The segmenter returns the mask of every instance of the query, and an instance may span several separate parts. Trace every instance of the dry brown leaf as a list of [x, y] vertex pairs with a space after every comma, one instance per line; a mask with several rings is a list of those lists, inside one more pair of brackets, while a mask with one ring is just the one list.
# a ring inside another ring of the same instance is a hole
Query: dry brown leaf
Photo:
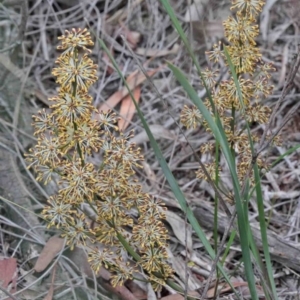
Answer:
[[159, 49], [161, 50], [156, 49], [142, 48], [137, 48], [135, 51], [136, 54], [148, 57], [160, 57], [165, 56], [171, 54], [175, 54], [179, 52], [180, 46], [179, 44], [175, 43], [171, 49], [170, 50], [166, 49]]
[[[132, 100], [130, 95], [127, 95], [122, 101], [122, 102], [120, 110], [120, 117], [121, 117], [118, 122], [118, 126], [120, 130], [125, 131], [133, 117], [136, 110], [135, 105]], [[141, 89], [140, 85], [133, 90], [133, 95], [135, 100], [137, 104], [140, 102]]]
[[[123, 88], [116, 92], [111, 96], [99, 107], [99, 111], [107, 112], [109, 110], [113, 108], [125, 97], [129, 94], [127, 87], [123, 87]], [[127, 83], [130, 89], [131, 90], [132, 90], [141, 84], [145, 81], [146, 77], [141, 71], [137, 70], [134, 71], [134, 72], [130, 74], [126, 80]], [[149, 77], [153, 76], [156, 72], [160, 70], [161, 68], [151, 70], [146, 73]]]
[[52, 236], [47, 242], [38, 258], [34, 267], [35, 272], [41, 272], [46, 269], [53, 259], [62, 249], [64, 245], [64, 239], [60, 238], [56, 236]]
[[4, 258], [0, 260], [0, 283], [2, 287], [2, 288], [7, 289], [10, 293], [14, 293], [16, 291], [17, 275], [18, 274], [17, 269], [17, 261], [16, 259], [11, 257], [12, 258]]

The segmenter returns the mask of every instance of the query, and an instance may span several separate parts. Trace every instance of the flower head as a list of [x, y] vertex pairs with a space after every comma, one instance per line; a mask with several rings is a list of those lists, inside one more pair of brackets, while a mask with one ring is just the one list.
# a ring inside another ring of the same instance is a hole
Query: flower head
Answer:
[[61, 44], [56, 48], [59, 50], [66, 50], [61, 54], [63, 55], [70, 54], [72, 55], [77, 48], [81, 48], [89, 53], [92, 51], [86, 47], [93, 46], [94, 44], [89, 33], [86, 28], [84, 29], [78, 29], [72, 28], [72, 30], [71, 31], [65, 30], [65, 34], [57, 38], [61, 40]]
[[239, 11], [240, 12], [244, 12], [250, 16], [251, 17], [253, 17], [259, 14], [262, 10], [265, 1], [261, 0], [232, 0], [232, 4], [231, 9], [235, 9]]
[[75, 86], [79, 91], [87, 92], [90, 86], [98, 79], [97, 74], [97, 65], [93, 64], [93, 62], [85, 53], [82, 57], [78, 58], [70, 54], [66, 54], [65, 56], [60, 56], [56, 62], [60, 67], [53, 69], [52, 74], [57, 78], [56, 82], [62, 86], [64, 90], [70, 92]]

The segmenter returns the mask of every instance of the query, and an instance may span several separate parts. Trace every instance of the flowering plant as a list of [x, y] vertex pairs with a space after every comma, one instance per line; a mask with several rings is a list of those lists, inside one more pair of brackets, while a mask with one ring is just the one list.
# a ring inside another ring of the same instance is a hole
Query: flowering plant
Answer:
[[[58, 95], [49, 99], [53, 102], [51, 114], [43, 110], [33, 117], [37, 143], [26, 156], [30, 166], [34, 168], [38, 180], [46, 184], [55, 179], [59, 188], [58, 193], [50, 197], [42, 213], [49, 227], [54, 226], [60, 229], [71, 249], [78, 245], [85, 246], [88, 250], [88, 260], [93, 270], [98, 272], [102, 265], [113, 273], [112, 280], [113, 285], [123, 284], [125, 280], [133, 278], [135, 272], [143, 273], [153, 284], [155, 289], [159, 289], [173, 273], [167, 261], [167, 245], [168, 233], [162, 221], [165, 217], [163, 205], [144, 192], [135, 175], [134, 169], [141, 167], [140, 162], [143, 158], [139, 149], [129, 141], [133, 133], [125, 134], [118, 131], [116, 114], [109, 112], [98, 112], [92, 105], [92, 98], [88, 93], [89, 88], [97, 79], [97, 67], [89, 57], [91, 51], [87, 48], [93, 44], [90, 34], [86, 29], [72, 29], [59, 38], [61, 45], [57, 48], [64, 51], [57, 60], [58, 67], [54, 68], [52, 73], [60, 87]], [[92, 156], [96, 151], [103, 158], [100, 167], [93, 163]], [[96, 116], [93, 120], [92, 113]]]
[[[262, 99], [267, 97], [272, 92], [273, 87], [269, 82], [271, 75], [269, 73], [275, 69], [271, 63], [266, 63], [262, 60], [260, 51], [256, 44], [255, 39], [259, 33], [258, 25], [256, 23], [256, 17], [262, 10], [264, 2], [260, 0], [232, 0], [231, 10], [236, 10], [236, 17], [231, 16], [223, 22], [225, 33], [225, 37], [230, 44], [223, 48], [221, 43], [213, 45], [213, 50], [207, 52], [210, 61], [214, 64], [223, 61], [228, 65], [231, 63], [238, 80], [236, 82], [232, 72], [230, 72], [230, 78], [221, 82], [216, 87], [217, 76], [221, 72], [208, 69], [202, 72], [203, 85], [209, 89], [211, 98], [207, 98], [204, 102], [211, 114], [215, 119], [219, 118], [223, 127], [229, 144], [237, 159], [237, 173], [241, 186], [248, 174], [252, 185], [254, 185], [254, 175], [248, 173], [251, 167], [253, 156], [250, 139], [246, 130], [249, 125], [254, 123], [265, 124], [269, 122], [271, 111], [269, 107], [262, 104]], [[181, 114], [181, 122], [188, 128], [195, 128], [201, 124], [210, 132], [210, 127], [200, 111], [196, 106], [190, 107], [185, 105]], [[221, 171], [220, 167], [216, 168], [216, 161], [213, 159], [204, 165], [212, 180], [217, 179], [217, 174]], [[215, 149], [215, 143], [207, 143], [201, 146], [201, 152], [213, 153]], [[207, 180], [207, 175], [201, 167], [196, 173], [197, 178]], [[265, 159], [258, 158], [257, 163], [260, 168], [269, 169]], [[258, 134], [251, 133], [251, 139], [255, 144], [261, 139]], [[274, 142], [280, 142], [277, 137]], [[233, 200], [228, 198], [229, 201]]]

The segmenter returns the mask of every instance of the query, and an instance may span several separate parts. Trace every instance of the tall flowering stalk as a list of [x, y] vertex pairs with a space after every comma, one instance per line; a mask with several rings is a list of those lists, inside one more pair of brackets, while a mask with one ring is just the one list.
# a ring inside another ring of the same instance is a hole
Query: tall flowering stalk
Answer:
[[[37, 175], [37, 179], [45, 183], [56, 180], [59, 188], [58, 193], [50, 197], [42, 213], [49, 226], [55, 226], [61, 230], [71, 248], [77, 245], [86, 246], [89, 252], [88, 259], [93, 270], [98, 271], [102, 265], [113, 273], [112, 285], [122, 284], [125, 280], [133, 278], [134, 273], [140, 272], [152, 282], [155, 289], [159, 289], [173, 273], [167, 262], [167, 245], [168, 233], [162, 221], [165, 217], [163, 206], [143, 191], [135, 176], [134, 168], [141, 167], [140, 162], [143, 158], [138, 147], [128, 141], [133, 133], [126, 134], [120, 133], [116, 125], [117, 119], [114, 113], [97, 112], [92, 104], [92, 98], [88, 93], [89, 88], [97, 79], [97, 67], [89, 57], [91, 51], [87, 48], [93, 45], [90, 34], [86, 29], [72, 29], [59, 38], [62, 44], [56, 48], [63, 51], [56, 61], [57, 66], [52, 73], [60, 87], [58, 95], [48, 100], [53, 102], [51, 114], [43, 110], [33, 117], [35, 132], [38, 141], [27, 156], [29, 167], [33, 167]], [[98, 151], [103, 158], [100, 167], [92, 163], [92, 155]], [[93, 121], [91, 116], [94, 111], [96, 117]]]
[[[219, 71], [215, 71], [208, 69], [202, 72], [203, 78], [206, 86], [210, 89], [214, 108], [207, 98], [205, 102], [207, 107], [213, 116], [219, 116], [229, 143], [237, 159], [237, 172], [241, 184], [243, 183], [252, 163], [252, 152], [249, 138], [246, 129], [246, 122], [249, 124], [255, 123], [262, 124], [267, 123], [271, 114], [271, 109], [261, 103], [263, 98], [267, 97], [271, 93], [273, 88], [269, 82], [270, 76], [270, 72], [274, 70], [272, 64], [263, 62], [260, 51], [256, 44], [255, 39], [259, 35], [259, 30], [256, 21], [257, 16], [262, 10], [265, 1], [257, 0], [232, 0], [232, 10], [236, 11], [235, 17], [231, 16], [223, 23], [225, 31], [225, 36], [229, 44], [226, 48], [238, 78], [238, 86], [236, 83], [232, 74], [228, 80], [221, 81], [217, 88], [216, 81]], [[209, 131], [208, 124], [203, 119], [201, 114], [197, 107], [192, 107], [184, 106], [181, 115], [181, 121], [187, 128], [194, 128], [201, 124]], [[224, 60], [228, 65], [225, 51], [220, 43], [214, 46], [212, 51], [207, 52], [209, 58], [212, 63], [217, 64], [220, 60]], [[216, 169], [217, 162], [213, 159], [204, 165], [213, 180], [215, 179], [220, 168]], [[213, 143], [209, 143], [201, 146], [201, 152], [213, 152], [215, 147]], [[201, 168], [195, 174], [200, 179], [207, 180], [207, 177]], [[267, 168], [266, 162], [259, 158], [257, 161], [259, 168]], [[252, 132], [251, 136], [254, 143], [259, 141], [260, 137]], [[253, 174], [249, 175], [253, 185]]]

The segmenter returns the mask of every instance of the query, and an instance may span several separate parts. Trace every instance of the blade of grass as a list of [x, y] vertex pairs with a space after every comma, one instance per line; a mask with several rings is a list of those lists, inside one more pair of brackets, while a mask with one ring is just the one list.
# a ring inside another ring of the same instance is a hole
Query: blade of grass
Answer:
[[[258, 206], [259, 214], [260, 230], [262, 238], [263, 245], [263, 249], [266, 263], [267, 271], [267, 281], [272, 291], [273, 296], [277, 299], [277, 295], [275, 283], [273, 275], [271, 260], [268, 246], [267, 231], [266, 227], [262, 193], [261, 190], [260, 178], [257, 164], [252, 165], [251, 163], [251, 168], [254, 168], [254, 174], [256, 185], [257, 202]], [[224, 51], [235, 85], [238, 93], [239, 99], [242, 109], [242, 113], [245, 117], [246, 112], [242, 94], [237, 73], [235, 72], [235, 68], [232, 62], [229, 54], [227, 50], [226, 46], [224, 46]], [[254, 256], [257, 262], [260, 266], [263, 273], [265, 273], [263, 264], [255, 243], [254, 244], [254, 239], [249, 236], [250, 240], [251, 248], [255, 249]], [[251, 134], [251, 131], [248, 122], [246, 122], [246, 126], [252, 155], [254, 158], [254, 146]], [[244, 209], [244, 215], [248, 221], [248, 209]], [[248, 224], [249, 235], [252, 235], [251, 230], [249, 225], [249, 221], [246, 222], [247, 226]], [[247, 178], [244, 180], [248, 180]]]
[[169, 66], [176, 78], [187, 93], [190, 98], [202, 114], [212, 132], [216, 140], [220, 145], [229, 167], [233, 183], [235, 202], [237, 211], [238, 223], [238, 228], [240, 237], [243, 259], [245, 267], [245, 274], [248, 281], [249, 289], [253, 300], [258, 300], [258, 296], [256, 291], [254, 275], [251, 261], [251, 257], [249, 247], [249, 225], [245, 220], [243, 200], [240, 194], [240, 186], [236, 171], [234, 159], [225, 134], [223, 126], [215, 124], [219, 122], [218, 118], [215, 120], [205, 106], [203, 102], [197, 94], [184, 75], [177, 67], [169, 63]]

